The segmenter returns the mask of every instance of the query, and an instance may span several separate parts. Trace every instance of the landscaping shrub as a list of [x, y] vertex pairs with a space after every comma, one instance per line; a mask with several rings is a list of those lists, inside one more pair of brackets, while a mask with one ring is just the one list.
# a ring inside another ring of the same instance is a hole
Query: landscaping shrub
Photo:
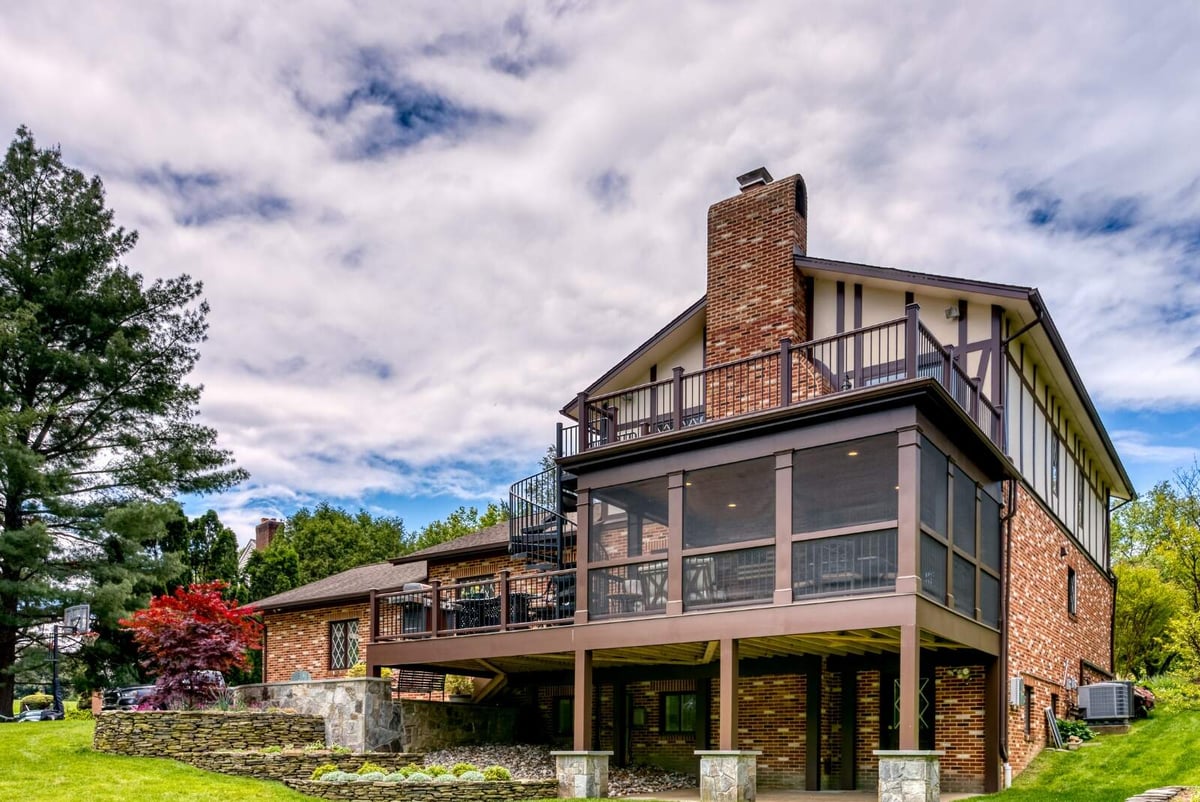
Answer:
[[485, 779], [489, 781], [507, 781], [512, 779], [511, 772], [507, 769], [497, 765], [485, 767], [482, 773]]
[[1059, 730], [1064, 740], [1072, 736], [1076, 736], [1082, 741], [1088, 741], [1093, 739], [1095, 734], [1084, 721], [1058, 719], [1057, 722]]
[[351, 773], [338, 770], [334, 770], [325, 774], [321, 779], [326, 782], [342, 784], [358, 781], [358, 775]]
[[48, 709], [53, 703], [54, 699], [52, 695], [43, 693], [34, 693], [21, 698], [20, 702], [22, 710], [39, 710]]
[[397, 771], [389, 774], [384, 777], [383, 781], [396, 783], [405, 781], [409, 775], [401, 771]]
[[262, 748], [260, 751], [265, 754], [278, 754], [284, 752], [284, 747], [280, 745], [273, 745]]
[[[361, 678], [367, 676], [367, 667], [365, 663], [357, 662], [346, 671], [345, 677], [350, 678]], [[381, 669], [381, 678], [386, 679], [391, 679], [393, 672], [391, 668], [386, 667]]]
[[433, 765], [426, 766], [423, 771], [431, 777], [437, 777], [449, 773], [449, 770], [439, 764], [431, 764]]
[[65, 720], [92, 720], [94, 717], [90, 709], [65, 709], [64, 714]]
[[424, 772], [424, 767], [415, 763], [410, 763], [405, 766], [397, 770], [398, 772], [406, 775], [406, 776], [416, 772]]
[[1182, 672], [1174, 672], [1150, 678], [1146, 683], [1155, 695], [1157, 703], [1172, 711], [1195, 710], [1200, 710], [1200, 685], [1195, 678]]
[[358, 769], [356, 773], [360, 775], [375, 773], [386, 774], [388, 769], [378, 764], [368, 761], [362, 764]]
[[323, 751], [328, 751], [328, 748], [324, 742], [319, 742], [316, 741], [305, 744], [301, 749], [306, 752]]
[[425, 772], [417, 771], [409, 774], [405, 782], [414, 783], [429, 783], [433, 778]]
[[330, 773], [338, 772], [339, 768], [334, 764], [330, 763], [319, 765], [310, 775], [310, 779], [314, 781], [320, 780]]
[[376, 782], [384, 780], [386, 776], [385, 772], [381, 771], [372, 771], [374, 772], [360, 773], [358, 775], [358, 782]]
[[481, 782], [487, 780], [482, 772], [475, 770], [465, 771], [458, 778], [464, 782]]
[[458, 762], [449, 771], [456, 776], [460, 776], [466, 772], [474, 771], [478, 772], [478, 767], [468, 762]]
[[348, 747], [341, 745], [335, 745], [330, 748], [331, 753], [335, 755], [348, 755], [352, 753], [352, 750]]

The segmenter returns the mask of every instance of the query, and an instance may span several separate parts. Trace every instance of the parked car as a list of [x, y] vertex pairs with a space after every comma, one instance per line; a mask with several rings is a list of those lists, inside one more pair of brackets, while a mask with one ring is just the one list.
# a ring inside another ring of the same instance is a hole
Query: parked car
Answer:
[[49, 708], [37, 710], [28, 710], [21, 713], [16, 717], [15, 722], [37, 721], [62, 720], [64, 716], [63, 712]]
[[104, 691], [102, 710], [128, 710], [136, 708], [146, 700], [155, 690], [155, 685], [140, 685]]

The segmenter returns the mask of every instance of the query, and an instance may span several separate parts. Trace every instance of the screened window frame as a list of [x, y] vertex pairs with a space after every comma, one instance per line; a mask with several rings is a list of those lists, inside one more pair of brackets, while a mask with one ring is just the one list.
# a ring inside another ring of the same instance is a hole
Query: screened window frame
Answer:
[[1078, 615], [1078, 575], [1073, 567], [1068, 566], [1067, 571], [1067, 613], [1073, 617]]

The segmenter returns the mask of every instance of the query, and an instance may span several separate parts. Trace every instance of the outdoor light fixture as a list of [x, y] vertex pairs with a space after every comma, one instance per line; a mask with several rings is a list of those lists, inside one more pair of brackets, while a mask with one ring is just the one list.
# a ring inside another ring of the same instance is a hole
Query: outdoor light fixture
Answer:
[[851, 457], [855, 457], [858, 456], [859, 452], [855, 450], [854, 450], [847, 452], [847, 456]]
[[970, 667], [952, 668], [949, 672], [951, 676], [964, 681], [970, 678]]
[[732, 508], [736, 508], [737, 504], [735, 503], [729, 503], [728, 502], [727, 507]]
[[959, 307], [955, 306], [945, 308], [945, 315], [946, 319], [950, 320], [954, 320], [959, 319], [960, 315]]

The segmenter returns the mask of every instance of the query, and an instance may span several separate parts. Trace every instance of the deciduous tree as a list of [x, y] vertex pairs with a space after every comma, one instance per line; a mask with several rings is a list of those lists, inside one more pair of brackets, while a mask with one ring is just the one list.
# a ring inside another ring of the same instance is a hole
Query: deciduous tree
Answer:
[[213, 679], [208, 672], [225, 672], [248, 667], [248, 651], [261, 648], [261, 628], [254, 609], [223, 598], [224, 582], [216, 581], [177, 589], [174, 593], [153, 598], [148, 607], [119, 622], [131, 630], [133, 638], [144, 656], [144, 665], [157, 677], [154, 702], [173, 706], [180, 701], [192, 705], [210, 700], [213, 688]]

